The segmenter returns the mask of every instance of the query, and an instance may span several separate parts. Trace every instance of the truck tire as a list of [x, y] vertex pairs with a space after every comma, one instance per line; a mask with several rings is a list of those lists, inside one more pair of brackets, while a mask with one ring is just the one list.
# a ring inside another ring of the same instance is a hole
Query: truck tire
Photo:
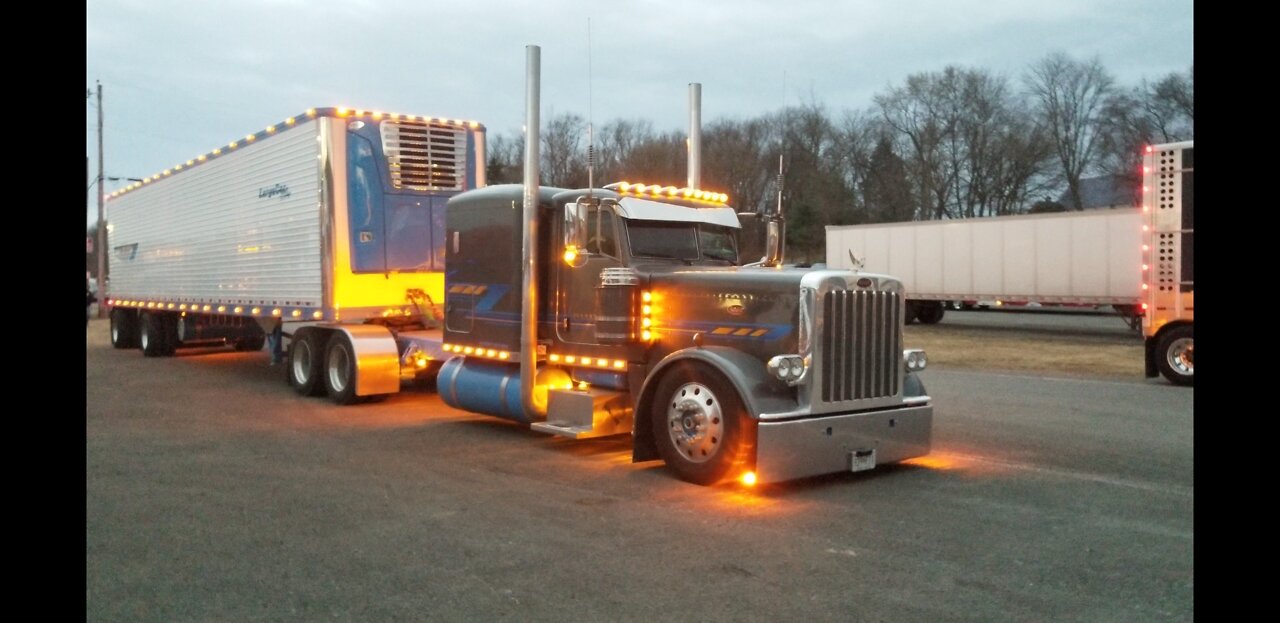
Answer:
[[139, 346], [146, 357], [172, 356], [175, 351], [175, 338], [169, 334], [176, 328], [165, 314], [147, 313], [141, 317], [141, 329], [139, 339]]
[[357, 359], [348, 336], [340, 331], [334, 331], [327, 342], [324, 353], [323, 377], [325, 390], [332, 401], [340, 405], [347, 405], [361, 402], [361, 397], [356, 395], [357, 373]]
[[904, 325], [914, 324], [917, 320], [918, 309], [917, 302], [908, 300], [904, 306], [904, 320], [903, 318]]
[[737, 470], [744, 468], [754, 447], [754, 422], [750, 421], [739, 397], [731, 385], [719, 374], [702, 364], [691, 362], [678, 362], [664, 374], [657, 387], [650, 413], [653, 438], [659, 454], [669, 468], [682, 480], [701, 485], [715, 484]]
[[312, 330], [303, 330], [293, 341], [289, 348], [287, 369], [288, 381], [298, 394], [305, 396], [319, 396], [326, 390], [323, 379], [324, 367], [322, 333]]
[[916, 308], [915, 317], [920, 323], [930, 325], [940, 322], [945, 313], [945, 309], [940, 301], [922, 301], [917, 303]]
[[1189, 325], [1181, 325], [1168, 330], [1158, 339], [1156, 356], [1158, 367], [1162, 375], [1174, 385], [1187, 386], [1193, 385], [1194, 374], [1193, 357], [1193, 327]]
[[136, 314], [124, 309], [112, 309], [110, 316], [110, 332], [111, 342], [114, 348], [123, 349], [138, 347], [138, 318]]

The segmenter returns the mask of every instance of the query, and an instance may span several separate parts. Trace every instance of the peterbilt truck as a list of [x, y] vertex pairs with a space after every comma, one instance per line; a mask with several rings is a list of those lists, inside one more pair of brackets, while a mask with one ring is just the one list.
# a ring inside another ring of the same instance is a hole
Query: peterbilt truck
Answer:
[[[862, 470], [927, 454], [932, 442], [932, 404], [916, 374], [926, 366], [924, 351], [903, 349], [903, 285], [885, 274], [783, 268], [781, 210], [766, 213], [769, 252], [754, 265], [742, 266], [737, 250], [740, 221], [725, 195], [697, 188], [626, 183], [569, 190], [538, 183], [537, 47], [531, 47], [524, 184], [482, 187], [479, 124], [443, 124], [461, 131], [451, 144], [457, 174], [447, 189], [431, 183], [411, 194], [393, 185], [407, 155], [393, 153], [387, 125], [407, 123], [402, 116], [343, 109], [315, 112], [319, 127], [305, 137], [321, 146], [306, 156], [320, 172], [310, 186], [279, 188], [266, 173], [280, 168], [269, 158], [256, 159], [219, 211], [193, 209], [209, 223], [229, 211], [237, 220], [218, 254], [174, 254], [162, 228], [142, 229], [157, 237], [130, 250], [131, 227], [116, 226], [114, 244], [157, 265], [185, 257], [191, 274], [153, 291], [131, 290], [128, 278], [113, 294], [112, 334], [140, 325], [165, 341], [164, 355], [191, 338], [253, 348], [280, 321], [289, 344], [286, 377], [299, 394], [327, 394], [344, 405], [397, 391], [402, 380], [433, 375], [443, 401], [457, 408], [521, 422], [538, 431], [575, 439], [630, 434], [635, 462], [661, 458], [682, 479], [705, 485], [731, 478], [764, 483], [834, 472]], [[310, 266], [312, 288], [306, 294], [227, 298], [293, 265]], [[363, 256], [358, 250], [387, 236], [394, 207], [431, 216], [424, 227]], [[293, 217], [265, 222], [254, 201], [301, 193], [310, 199]], [[295, 235], [252, 244], [228, 239], [251, 231], [275, 236], [301, 218]], [[182, 283], [207, 278], [221, 298], [183, 296]], [[319, 259], [267, 254], [301, 237]], [[157, 191], [182, 176], [173, 172], [129, 192]], [[377, 264], [394, 249], [421, 260], [416, 264]], [[351, 305], [345, 296], [380, 293], [376, 304]], [[423, 147], [425, 171], [434, 172], [431, 149]], [[434, 127], [438, 122], [411, 118], [408, 123]], [[356, 281], [364, 275], [394, 283]], [[441, 193], [455, 193], [439, 210]], [[222, 279], [229, 266], [243, 271]]]

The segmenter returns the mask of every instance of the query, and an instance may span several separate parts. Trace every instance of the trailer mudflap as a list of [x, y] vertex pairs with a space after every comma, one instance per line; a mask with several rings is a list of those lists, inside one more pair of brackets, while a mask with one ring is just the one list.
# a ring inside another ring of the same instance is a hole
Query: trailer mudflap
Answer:
[[896, 409], [819, 417], [779, 422], [763, 422], [758, 423], [756, 467], [757, 483], [777, 482], [829, 473], [857, 471], [928, 454], [931, 449], [932, 423], [932, 405], [923, 405]]

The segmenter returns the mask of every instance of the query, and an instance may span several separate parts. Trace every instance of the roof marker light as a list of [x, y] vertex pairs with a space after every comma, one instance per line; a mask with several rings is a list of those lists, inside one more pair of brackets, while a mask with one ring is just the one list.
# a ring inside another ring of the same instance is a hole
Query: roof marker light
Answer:
[[316, 114], [316, 109], [314, 108], [309, 108], [306, 110], [306, 114], [310, 117], [314, 117]]
[[295, 125], [296, 121], [294, 117], [290, 117], [285, 120], [285, 124], [290, 126]]

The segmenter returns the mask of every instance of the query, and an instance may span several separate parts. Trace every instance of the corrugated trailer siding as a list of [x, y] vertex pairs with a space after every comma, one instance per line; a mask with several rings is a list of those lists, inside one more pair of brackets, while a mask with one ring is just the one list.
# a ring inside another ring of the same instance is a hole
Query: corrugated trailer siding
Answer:
[[[111, 227], [111, 290], [114, 298], [315, 306], [322, 305], [321, 231], [319, 151], [315, 121], [309, 121], [148, 185], [108, 202], [107, 217]], [[287, 187], [288, 195], [259, 196], [281, 184]]]

